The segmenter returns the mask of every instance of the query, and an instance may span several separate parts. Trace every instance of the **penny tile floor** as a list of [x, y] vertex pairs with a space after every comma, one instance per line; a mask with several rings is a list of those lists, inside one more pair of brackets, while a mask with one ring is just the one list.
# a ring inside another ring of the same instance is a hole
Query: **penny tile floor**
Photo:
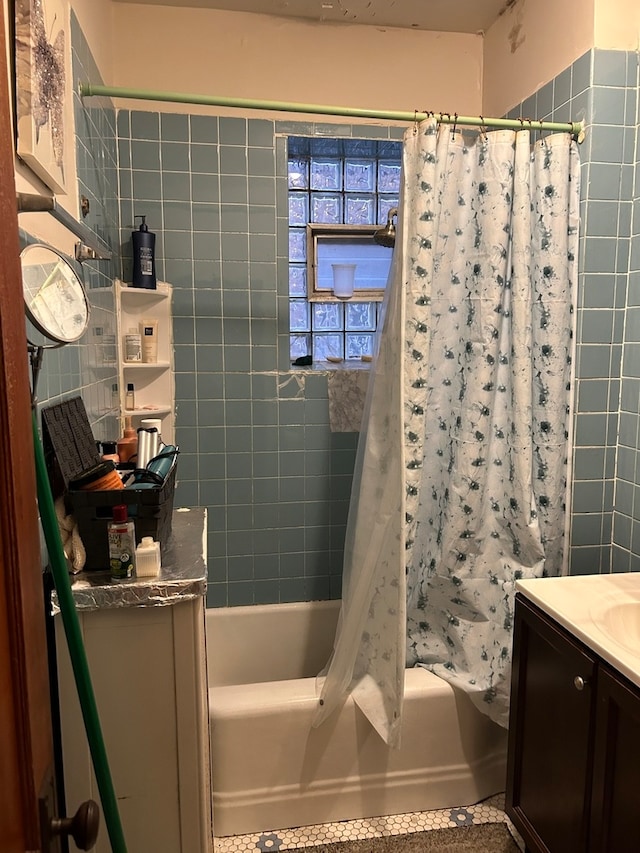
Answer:
[[276, 830], [250, 834], [214, 838], [214, 853], [249, 853], [279, 851], [300, 847], [308, 847], [341, 841], [358, 840], [485, 823], [505, 822], [519, 847], [524, 851], [524, 844], [504, 811], [504, 794], [498, 794], [477, 804], [469, 806], [362, 819]]

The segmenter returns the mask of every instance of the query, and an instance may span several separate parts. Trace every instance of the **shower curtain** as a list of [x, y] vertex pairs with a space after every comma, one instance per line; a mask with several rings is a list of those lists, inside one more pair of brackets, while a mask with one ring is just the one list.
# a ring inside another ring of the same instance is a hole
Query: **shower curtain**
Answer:
[[508, 723], [511, 635], [516, 580], [562, 573], [567, 483], [574, 286], [576, 282], [579, 209], [579, 162], [577, 146], [568, 134], [555, 134], [531, 143], [529, 130], [462, 133], [428, 120], [404, 133], [403, 176], [396, 243], [358, 449], [345, 546], [342, 607], [332, 658], [319, 679], [319, 704], [313, 725], [319, 725], [350, 694], [384, 740], [394, 747], [399, 743], [405, 666], [422, 665], [468, 693], [475, 705], [503, 727]]

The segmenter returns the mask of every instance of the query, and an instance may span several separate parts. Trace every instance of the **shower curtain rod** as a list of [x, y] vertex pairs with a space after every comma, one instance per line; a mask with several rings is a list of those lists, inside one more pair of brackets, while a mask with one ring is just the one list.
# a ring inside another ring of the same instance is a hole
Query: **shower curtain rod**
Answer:
[[79, 83], [79, 93], [81, 97], [105, 96], [114, 98], [133, 99], [249, 109], [304, 113], [413, 122], [432, 117], [444, 124], [472, 126], [483, 128], [493, 127], [507, 129], [528, 129], [571, 133], [579, 142], [583, 141], [585, 129], [584, 122], [555, 122], [527, 119], [507, 119], [461, 116], [444, 112], [417, 111], [411, 112], [378, 110], [322, 105], [260, 100], [171, 92], [163, 92], [85, 83]]

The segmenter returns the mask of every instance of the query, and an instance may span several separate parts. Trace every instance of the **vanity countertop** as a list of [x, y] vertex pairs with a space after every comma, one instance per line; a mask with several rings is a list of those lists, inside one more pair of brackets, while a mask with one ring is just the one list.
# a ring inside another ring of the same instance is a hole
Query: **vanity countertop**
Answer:
[[[206, 551], [206, 508], [179, 508], [173, 511], [171, 537], [162, 550], [162, 565], [158, 576], [121, 581], [111, 581], [108, 571], [84, 571], [70, 577], [72, 594], [77, 610], [93, 610], [129, 607], [167, 606], [203, 596], [206, 592], [207, 576]], [[57, 594], [52, 592], [52, 611], [55, 615], [59, 610]]]
[[619, 573], [613, 574], [574, 576], [532, 579], [517, 582], [516, 591], [522, 594], [575, 636], [634, 684], [640, 688], [640, 573]]

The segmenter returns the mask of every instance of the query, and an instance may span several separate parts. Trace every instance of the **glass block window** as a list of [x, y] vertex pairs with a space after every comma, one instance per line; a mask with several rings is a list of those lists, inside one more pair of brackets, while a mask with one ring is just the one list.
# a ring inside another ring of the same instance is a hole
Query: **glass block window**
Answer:
[[307, 224], [382, 227], [386, 224], [389, 209], [398, 207], [399, 198], [402, 142], [396, 141], [294, 137], [288, 137], [290, 356], [292, 360], [310, 354], [315, 362], [331, 359], [358, 359], [372, 354], [381, 303], [376, 301], [310, 302], [308, 298], [307, 239]]

